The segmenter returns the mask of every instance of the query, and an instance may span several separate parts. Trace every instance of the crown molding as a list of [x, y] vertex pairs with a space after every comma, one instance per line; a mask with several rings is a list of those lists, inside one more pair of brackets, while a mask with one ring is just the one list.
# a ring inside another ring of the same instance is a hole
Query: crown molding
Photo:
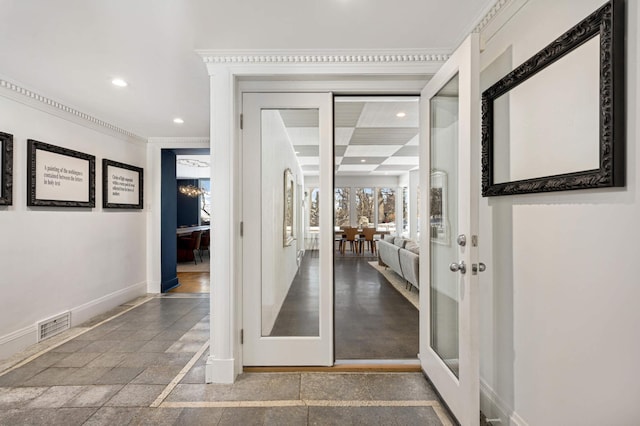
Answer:
[[449, 52], [415, 49], [405, 50], [362, 50], [358, 51], [336, 50], [323, 51], [267, 50], [198, 50], [197, 52], [202, 58], [205, 63], [212, 64], [337, 64], [382, 64], [386, 63], [393, 64], [407, 63], [420, 64], [435, 62], [439, 63], [444, 62], [450, 57]]
[[102, 131], [107, 130], [109, 134], [115, 135], [130, 142], [141, 143], [146, 143], [147, 139], [136, 134], [85, 113], [28, 89], [4, 79], [0, 78], [0, 93], [15, 100], [23, 102], [48, 112], [52, 112], [57, 115], [83, 125]]
[[491, 7], [477, 23], [474, 27], [473, 32], [477, 33], [481, 33], [487, 26], [501, 11], [505, 9], [507, 5], [513, 2], [513, 0], [497, 0]]
[[210, 148], [210, 137], [150, 137], [148, 140], [148, 144], [152, 145], [156, 145], [162, 148]]

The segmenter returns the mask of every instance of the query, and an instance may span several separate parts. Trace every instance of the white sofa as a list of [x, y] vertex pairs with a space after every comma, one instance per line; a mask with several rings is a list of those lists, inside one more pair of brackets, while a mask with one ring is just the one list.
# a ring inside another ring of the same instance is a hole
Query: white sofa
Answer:
[[378, 242], [378, 252], [380, 262], [385, 266], [390, 268], [410, 285], [419, 289], [419, 246], [415, 241], [401, 237], [385, 236], [386, 237]]

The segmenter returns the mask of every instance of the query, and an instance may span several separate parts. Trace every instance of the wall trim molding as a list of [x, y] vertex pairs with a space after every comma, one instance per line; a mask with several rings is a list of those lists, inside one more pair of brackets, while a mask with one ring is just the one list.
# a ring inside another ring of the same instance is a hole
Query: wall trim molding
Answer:
[[[135, 298], [146, 294], [147, 282], [141, 282], [98, 298], [84, 304], [69, 309], [71, 313], [71, 327], [77, 327], [84, 322], [113, 308], [134, 299]], [[4, 361], [9, 357], [37, 343], [38, 343], [38, 330], [37, 321], [30, 325], [14, 331], [0, 337], [0, 358]]]
[[71, 326], [76, 327], [90, 319], [111, 309], [142, 295], [146, 295], [147, 291], [147, 282], [143, 281], [105, 295], [76, 307], [70, 309], [71, 313]]
[[102, 120], [40, 94], [36, 92], [4, 79], [0, 78], [0, 95], [4, 95], [9, 98], [16, 100], [49, 112], [55, 112], [57, 115], [79, 124], [104, 131], [108, 131], [108, 134], [115, 135], [130, 142], [139, 143], [146, 143], [147, 139], [136, 134]]
[[432, 62], [444, 62], [450, 57], [449, 52], [423, 49], [390, 49], [386, 50], [328, 50], [324, 51], [314, 50], [196, 50], [205, 63], [218, 64], [276, 64], [280, 65], [287, 64], [361, 64], [380, 63], [399, 64], [416, 63], [420, 64]]
[[206, 377], [205, 379], [205, 383], [213, 383], [232, 384], [235, 380], [235, 359], [223, 359], [215, 358], [210, 355], [206, 361], [205, 372]]
[[495, 418], [497, 412], [502, 420], [506, 422], [505, 424], [513, 426], [528, 426], [528, 423], [525, 421], [498, 395], [484, 379], [480, 378], [481, 407], [483, 407], [483, 402], [490, 405], [490, 409], [492, 410], [491, 415], [486, 416]]
[[183, 145], [187, 145], [191, 148], [198, 147], [204, 145], [208, 148], [210, 143], [210, 137], [151, 137], [147, 140], [149, 144], [163, 146], [169, 146], [175, 148], [179, 147]]
[[29, 326], [22, 328], [0, 337], [0, 346], [4, 345], [15, 340], [19, 339], [32, 333], [37, 333], [37, 326], [38, 325], [34, 324]]
[[487, 26], [501, 11], [505, 9], [507, 5], [513, 2], [513, 0], [497, 0], [484, 15], [475, 26], [472, 32], [479, 33], [483, 31]]

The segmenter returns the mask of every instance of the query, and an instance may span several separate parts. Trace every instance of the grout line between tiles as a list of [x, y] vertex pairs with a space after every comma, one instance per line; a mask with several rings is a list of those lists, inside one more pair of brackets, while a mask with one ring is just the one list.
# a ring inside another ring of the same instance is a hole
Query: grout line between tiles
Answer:
[[[162, 402], [158, 407], [165, 408], [233, 408], [256, 407], [293, 407], [297, 406], [318, 407], [432, 407], [437, 414], [437, 409], [443, 410], [438, 401], [432, 400], [281, 400], [259, 401], [206, 401], [184, 402]], [[443, 417], [439, 414], [438, 416], [445, 425], [451, 425], [451, 423], [446, 423], [447, 418]]]
[[204, 352], [209, 346], [209, 340], [203, 344], [203, 345], [194, 355], [190, 360], [181, 370], [177, 375], [165, 388], [162, 392], [150, 406], [152, 408], [156, 408], [160, 406], [166, 398], [173, 390], [200, 358]]
[[[154, 296], [148, 296], [147, 298], [139, 303], [131, 306], [123, 311], [116, 314], [90, 327], [86, 328], [80, 332], [69, 337], [40, 351], [35, 354], [30, 356], [7, 369], [1, 372], [0, 373], [0, 377], [18, 368], [23, 366], [44, 354], [94, 329], [99, 326], [108, 322], [140, 306], [157, 297]], [[121, 305], [126, 305], [126, 303]]]

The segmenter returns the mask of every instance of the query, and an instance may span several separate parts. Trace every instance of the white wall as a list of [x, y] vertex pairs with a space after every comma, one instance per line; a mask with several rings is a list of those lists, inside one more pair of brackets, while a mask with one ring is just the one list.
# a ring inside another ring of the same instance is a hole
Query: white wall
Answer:
[[[80, 125], [0, 95], [0, 130], [14, 135], [14, 171], [13, 206], [0, 208], [0, 287], [2, 294], [0, 301], [0, 360], [36, 341], [36, 322], [67, 310], [72, 310], [72, 325], [77, 325], [91, 317], [138, 296], [146, 293], [146, 216], [143, 210], [109, 211], [102, 209], [102, 170], [101, 159], [105, 158], [146, 168], [146, 149], [143, 144], [132, 143]], [[27, 138], [91, 154], [96, 156], [96, 207], [92, 209], [48, 208], [27, 208]]]
[[[487, 263], [488, 271], [480, 276], [482, 345], [481, 372], [485, 393], [501, 405], [504, 424], [510, 424], [504, 416], [510, 416], [514, 424], [545, 425], [636, 425], [640, 417], [640, 382], [638, 378], [640, 308], [636, 307], [640, 296], [637, 271], [640, 234], [640, 187], [637, 166], [640, 162], [637, 144], [640, 134], [637, 126], [639, 90], [639, 33], [640, 10], [636, 1], [627, 1], [627, 188], [578, 191], [489, 198], [481, 199], [480, 260]], [[511, 59], [510, 69], [520, 64], [603, 4], [603, 0], [529, 0], [520, 11], [487, 42], [480, 59], [484, 68], [483, 89], [501, 77], [505, 59]], [[490, 417], [500, 416], [498, 411], [490, 412], [485, 398], [483, 408]]]
[[[262, 216], [262, 329], [263, 335], [269, 335], [298, 268], [297, 263], [297, 254], [298, 242], [294, 241], [289, 247], [283, 247], [284, 171], [288, 167], [295, 176], [297, 184], [304, 184], [302, 170], [298, 164], [297, 159], [280, 114], [278, 110], [263, 110], [262, 115]], [[299, 240], [302, 236], [299, 232], [296, 236]], [[299, 199], [294, 202], [299, 203]]]

